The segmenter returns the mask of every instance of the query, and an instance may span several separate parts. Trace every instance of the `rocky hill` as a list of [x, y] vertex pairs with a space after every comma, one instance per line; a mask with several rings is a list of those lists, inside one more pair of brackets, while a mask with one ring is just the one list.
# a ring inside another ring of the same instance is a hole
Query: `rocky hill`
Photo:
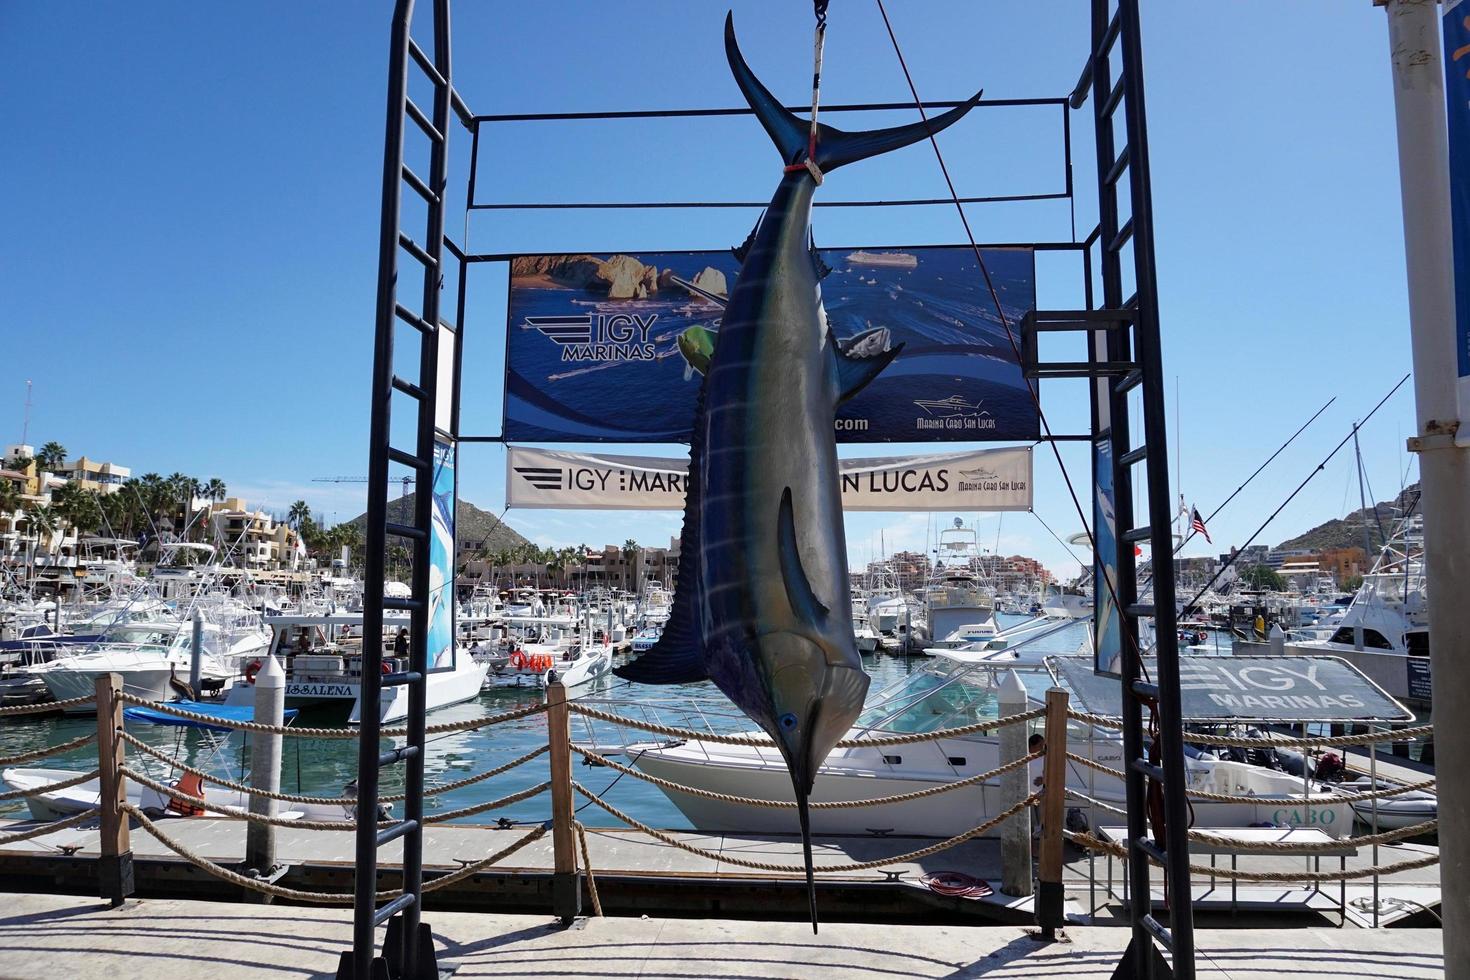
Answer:
[[1391, 533], [1394, 521], [1398, 519], [1417, 502], [1419, 487], [1417, 483], [1408, 487], [1397, 498], [1354, 511], [1343, 518], [1330, 520], [1278, 545], [1278, 550], [1304, 550], [1317, 551], [1364, 546], [1364, 528], [1366, 524], [1368, 540], [1371, 544], [1370, 560], [1377, 555], [1384, 542], [1379, 528]]
[[[527, 539], [498, 519], [495, 514], [483, 510], [462, 499], [458, 503], [456, 518], [456, 536], [462, 556], [478, 553], [493, 553], [502, 550], [508, 550], [527, 543]], [[410, 493], [388, 503], [388, 520], [399, 523], [412, 523], [415, 494]], [[361, 529], [366, 527], [366, 514], [361, 514], [350, 522]]]

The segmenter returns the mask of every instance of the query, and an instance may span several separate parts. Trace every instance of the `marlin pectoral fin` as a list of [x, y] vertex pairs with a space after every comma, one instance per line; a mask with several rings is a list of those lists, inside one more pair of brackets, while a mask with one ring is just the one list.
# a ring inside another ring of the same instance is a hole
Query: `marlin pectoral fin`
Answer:
[[778, 556], [783, 579], [789, 602], [798, 615], [805, 617], [810, 622], [820, 622], [828, 616], [829, 610], [817, 597], [802, 566], [794, 525], [794, 513], [791, 488], [787, 487], [783, 492], [778, 513]]
[[903, 342], [890, 349], [865, 357], [855, 356], [843, 351], [840, 347], [834, 335], [828, 338], [838, 362], [839, 382], [839, 405], [850, 399], [869, 383], [895, 359], [904, 347]]

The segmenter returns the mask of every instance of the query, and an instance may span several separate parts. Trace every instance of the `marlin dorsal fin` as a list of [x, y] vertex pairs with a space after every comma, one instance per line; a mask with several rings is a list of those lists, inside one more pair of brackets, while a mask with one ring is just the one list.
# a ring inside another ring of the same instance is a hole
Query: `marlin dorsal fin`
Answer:
[[680, 545], [686, 566], [679, 578], [669, 618], [657, 643], [637, 659], [614, 668], [615, 675], [630, 681], [652, 684], [676, 684], [697, 682], [708, 678], [701, 610], [703, 604], [698, 563], [701, 550], [702, 533], [700, 504], [702, 493], [699, 476], [703, 469], [704, 445], [704, 412], [707, 381], [702, 381], [696, 403], [695, 421], [691, 438], [689, 475], [686, 481], [686, 502]]
[[829, 342], [837, 359], [839, 382], [838, 404], [840, 405], [855, 395], [878, 375], [896, 358], [905, 345], [900, 343], [891, 349], [866, 357], [855, 356], [842, 350], [836, 338], [829, 330]]
[[783, 492], [778, 512], [778, 553], [781, 571], [788, 599], [794, 611], [812, 622], [819, 622], [828, 616], [829, 610], [816, 596], [802, 565], [794, 525], [794, 512], [791, 487], [786, 487]]

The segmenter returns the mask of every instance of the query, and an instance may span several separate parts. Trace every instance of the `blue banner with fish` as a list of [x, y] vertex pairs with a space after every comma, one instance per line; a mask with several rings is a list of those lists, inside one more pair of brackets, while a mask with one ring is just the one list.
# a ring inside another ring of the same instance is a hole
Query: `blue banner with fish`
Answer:
[[[505, 439], [526, 442], [688, 442], [701, 378], [717, 342], [725, 301], [739, 273], [739, 261], [728, 251], [521, 255], [510, 262], [505, 399]], [[1024, 441], [1039, 438], [1039, 419], [1016, 356], [969, 246], [925, 246], [905, 248], [819, 249], [820, 261], [831, 270], [820, 283], [827, 320], [842, 350], [866, 357], [904, 345], [901, 353], [876, 379], [837, 411], [835, 425], [838, 442]], [[1035, 307], [1035, 266], [1032, 248], [998, 247], [981, 250], [1013, 335], [1023, 315]]]
[[1462, 419], [1470, 409], [1470, 2], [1451, 0], [1445, 6], [1443, 15], [1451, 189], [1451, 204], [1456, 322], [1458, 390]]

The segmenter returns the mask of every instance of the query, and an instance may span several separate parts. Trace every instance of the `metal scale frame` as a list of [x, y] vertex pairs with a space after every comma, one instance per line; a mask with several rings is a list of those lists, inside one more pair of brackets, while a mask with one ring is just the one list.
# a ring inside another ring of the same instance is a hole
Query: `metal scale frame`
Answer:
[[[1113, 976], [1119, 980], [1196, 977], [1187, 832], [1189, 822], [1180, 703], [1173, 526], [1174, 508], [1168, 477], [1167, 436], [1138, 0], [1091, 0], [1091, 50], [1069, 104], [1076, 111], [1091, 103], [1095, 134], [1099, 221], [1085, 238], [1086, 311], [1035, 311], [1022, 322], [1024, 361], [1030, 378], [1088, 378], [1092, 405], [1095, 588], [1094, 637], [1099, 671], [1120, 677], [1127, 802], [1130, 944]], [[1039, 332], [1082, 332], [1088, 344], [1088, 361], [1041, 363], [1036, 356]], [[1140, 602], [1135, 547], [1147, 543], [1153, 556], [1151, 603]], [[1140, 620], [1153, 619], [1156, 662], [1154, 677], [1145, 676], [1140, 659]], [[1166, 924], [1152, 910], [1151, 860], [1162, 865], [1168, 913]], [[1143, 444], [1132, 445], [1129, 393], [1140, 389]], [[1162, 798], [1163, 840], [1149, 825], [1149, 783]], [[1143, 514], [1134, 513], [1134, 491], [1138, 466], [1143, 465]], [[1145, 713], [1151, 711], [1158, 735], [1155, 759], [1150, 758]], [[1119, 189], [1125, 180], [1132, 213], [1123, 215]], [[1136, 291], [1124, 296], [1129, 271]]]
[[[425, 714], [428, 668], [429, 546], [435, 454], [465, 443], [504, 441], [497, 435], [463, 435], [459, 428], [459, 392], [467, 271], [475, 263], [506, 261], [510, 254], [469, 254], [445, 234], [449, 130], [457, 120], [472, 138], [465, 210], [631, 207], [674, 208], [745, 207], [747, 202], [544, 203], [478, 203], [475, 198], [481, 123], [745, 115], [744, 108], [554, 113], [475, 116], [452, 87], [449, 0], [432, 0], [432, 36], [427, 51], [410, 37], [414, 0], [396, 0], [391, 29], [370, 431], [361, 701], [375, 704], [384, 689], [403, 684], [409, 692], [406, 745], [383, 753], [377, 713], [363, 713], [359, 747], [358, 810], [353, 945], [341, 957], [337, 980], [440, 980], [430, 928], [422, 919]], [[980, 105], [1057, 106], [1063, 119], [1065, 189], [1050, 193], [961, 198], [965, 204], [1073, 198], [1070, 113], [1091, 102], [1095, 126], [1099, 222], [1082, 241], [1032, 243], [1039, 250], [1079, 252], [1086, 281], [1086, 310], [1035, 311], [1021, 322], [1022, 363], [1030, 378], [1089, 378], [1093, 421], [1090, 434], [1051, 435], [1057, 441], [1089, 441], [1093, 447], [1094, 531], [1097, 548], [1097, 636], [1115, 638], [1123, 690], [1133, 939], [1114, 977], [1193, 980], [1193, 918], [1188, 900], [1171, 902], [1166, 926], [1150, 906], [1150, 858], [1160, 861], [1169, 895], [1190, 896], [1173, 562], [1155, 563], [1152, 604], [1140, 604], [1133, 546], [1147, 540], [1158, 557], [1173, 549], [1151, 202], [1137, 0], [1090, 0], [1091, 46], [1080, 80], [1069, 98], [991, 100]], [[384, 613], [409, 613], [410, 640], [408, 668], [382, 674]], [[402, 821], [377, 829], [380, 771], [404, 764], [406, 799]], [[1039, 332], [1081, 332], [1089, 345], [1087, 361], [1045, 363], [1037, 358]], [[410, 598], [385, 598], [385, 555], [390, 539], [409, 545], [413, 569]], [[402, 897], [378, 905], [378, 848], [400, 838], [403, 846]], [[419, 486], [411, 523], [389, 520], [392, 464], [408, 468]], [[394, 339], [402, 324], [418, 339], [418, 376], [405, 378], [394, 372]], [[1143, 678], [1137, 656], [1140, 619], [1152, 616], [1158, 641], [1156, 677]], [[1166, 839], [1154, 842], [1146, 822], [1148, 783], [1161, 782]], [[403, 229], [400, 208], [405, 186], [428, 207], [424, 229]], [[414, 413], [414, 446], [391, 443], [394, 400]], [[404, 164], [405, 138], [428, 140], [429, 172], [421, 177]], [[1141, 389], [1144, 444], [1130, 445], [1128, 395]], [[1152, 704], [1162, 751], [1157, 764], [1148, 760], [1144, 715]], [[419, 72], [434, 93], [427, 112], [409, 97], [409, 72]], [[1135, 468], [1145, 466], [1147, 521], [1132, 513]], [[827, 112], [899, 110], [913, 103], [834, 105]], [[825, 202], [826, 206], [884, 206], [944, 203], [936, 200]], [[457, 298], [453, 322], [441, 316], [444, 289], [451, 281]], [[1118, 188], [1126, 179], [1133, 213], [1121, 216]], [[1125, 263], [1137, 291], [1125, 297]], [[377, 928], [387, 923], [381, 956], [377, 954]], [[419, 289], [399, 295], [400, 276]]]

